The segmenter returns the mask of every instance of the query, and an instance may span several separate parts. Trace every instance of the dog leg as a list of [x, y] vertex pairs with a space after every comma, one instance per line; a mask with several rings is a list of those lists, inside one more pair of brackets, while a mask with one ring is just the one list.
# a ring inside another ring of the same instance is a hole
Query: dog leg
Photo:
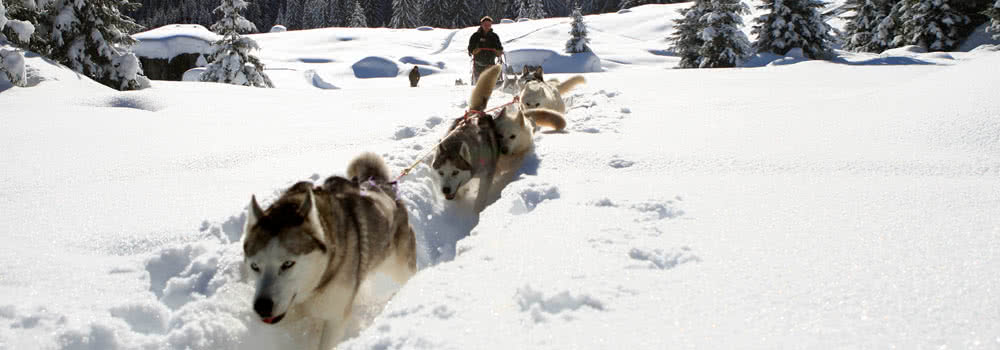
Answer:
[[491, 194], [490, 190], [492, 186], [493, 179], [496, 168], [491, 166], [486, 173], [480, 179], [479, 187], [476, 200], [475, 210], [477, 213], [484, 210]]
[[324, 322], [322, 334], [320, 343], [319, 350], [331, 350], [336, 343], [343, 337], [345, 331], [344, 322], [346, 320], [325, 320]]

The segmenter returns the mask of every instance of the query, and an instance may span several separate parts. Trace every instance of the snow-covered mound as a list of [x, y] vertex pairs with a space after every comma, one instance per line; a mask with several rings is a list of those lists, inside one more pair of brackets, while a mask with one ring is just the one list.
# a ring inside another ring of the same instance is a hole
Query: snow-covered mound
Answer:
[[[465, 202], [444, 200], [428, 160], [421, 162], [398, 185], [417, 237], [419, 273], [399, 290], [379, 279], [364, 285], [342, 349], [867, 348], [989, 348], [997, 345], [999, 266], [993, 262], [1000, 245], [1000, 94], [1000, 53], [984, 47], [970, 52], [847, 54], [832, 62], [781, 56], [755, 69], [675, 70], [676, 58], [663, 50], [677, 9], [691, 4], [634, 6], [629, 13], [586, 16], [600, 73], [582, 73], [588, 81], [566, 94], [568, 127], [563, 131], [535, 133], [535, 148], [516, 171], [499, 183], [496, 202], [478, 214]], [[452, 84], [458, 78], [468, 81], [469, 60], [464, 46], [475, 28], [433, 30], [334, 28], [253, 35], [276, 89], [260, 89], [213, 83], [155, 81], [150, 89], [119, 93], [30, 53], [25, 60], [30, 88], [0, 87], [0, 235], [6, 243], [0, 264], [0, 349], [237, 349], [314, 348], [314, 331], [288, 332], [261, 323], [250, 306], [254, 286], [246, 281], [240, 240], [251, 193], [266, 205], [294, 182], [341, 174], [350, 158], [368, 150], [382, 155], [395, 175], [428, 153], [467, 107], [469, 87]], [[570, 20], [554, 18], [496, 25], [510, 59], [562, 56]], [[353, 66], [371, 56], [369, 70], [397, 70], [386, 79], [360, 79]], [[432, 73], [410, 89], [404, 74], [415, 65]], [[514, 97], [497, 90], [489, 106], [510, 102]]]
[[220, 39], [218, 35], [198, 24], [172, 24], [132, 35], [138, 42], [132, 49], [139, 57], [169, 59], [185, 53], [199, 53], [206, 54], [211, 53], [212, 43]]
[[548, 73], [590, 73], [602, 71], [599, 57], [592, 52], [577, 53], [568, 55], [549, 50], [535, 49], [520, 49], [506, 52], [507, 60], [507, 64], [517, 70], [526, 65], [538, 66], [542, 66], [544, 71]]

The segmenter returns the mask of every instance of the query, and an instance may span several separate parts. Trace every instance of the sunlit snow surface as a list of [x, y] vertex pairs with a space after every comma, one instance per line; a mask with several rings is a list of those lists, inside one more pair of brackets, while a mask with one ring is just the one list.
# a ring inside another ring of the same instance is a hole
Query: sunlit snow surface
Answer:
[[[1000, 55], [992, 46], [966, 52], [924, 53], [906, 47], [878, 55], [840, 52], [832, 62], [761, 54], [741, 69], [677, 70], [665, 39], [682, 4], [641, 6], [627, 13], [585, 17], [599, 69], [565, 69], [565, 73], [585, 72], [588, 83], [566, 94], [568, 129], [535, 134], [536, 149], [491, 206], [477, 216], [466, 202], [445, 202], [426, 162], [401, 181], [400, 192], [417, 235], [420, 272], [399, 290], [380, 279], [366, 285], [343, 349], [410, 349], [917, 348], [1000, 348], [1000, 130]], [[464, 47], [474, 28], [409, 30], [339, 28], [254, 35], [276, 90], [203, 83], [154, 81], [152, 89], [119, 93], [30, 54], [26, 57], [29, 89], [0, 85], [0, 229], [5, 244], [0, 257], [0, 349], [288, 349], [315, 346], [314, 331], [288, 333], [261, 323], [251, 312], [252, 286], [242, 278], [240, 237], [251, 193], [267, 204], [292, 183], [343, 173], [350, 158], [366, 150], [380, 153], [397, 173], [427, 152], [466, 106], [470, 66]], [[508, 52], [544, 53], [508, 57], [512, 64], [547, 64], [537, 57], [565, 57], [569, 18], [494, 25]], [[416, 64], [423, 75], [419, 88], [410, 88], [405, 74]], [[513, 97], [497, 90], [490, 106], [506, 103]], [[572, 74], [548, 74], [546, 78], [566, 79]]]

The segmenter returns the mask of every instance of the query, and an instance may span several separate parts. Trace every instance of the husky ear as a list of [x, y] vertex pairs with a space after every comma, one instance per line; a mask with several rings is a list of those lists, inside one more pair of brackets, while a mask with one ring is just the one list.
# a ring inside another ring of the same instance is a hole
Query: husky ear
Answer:
[[252, 195], [248, 210], [248, 215], [246, 223], [246, 229], [248, 229], [257, 223], [264, 215], [263, 211], [256, 200], [254, 195]]
[[524, 110], [519, 109], [517, 113], [517, 116], [515, 120], [516, 123], [523, 124], [525, 123], [525, 115], [523, 111]]
[[298, 212], [299, 216], [305, 218], [309, 218], [315, 209], [315, 202], [313, 192], [310, 187], [306, 192], [306, 197], [303, 202], [299, 207]]
[[472, 164], [472, 158], [470, 149], [468, 145], [464, 143], [461, 144], [460, 155], [464, 161], [465, 160], [468, 163]]

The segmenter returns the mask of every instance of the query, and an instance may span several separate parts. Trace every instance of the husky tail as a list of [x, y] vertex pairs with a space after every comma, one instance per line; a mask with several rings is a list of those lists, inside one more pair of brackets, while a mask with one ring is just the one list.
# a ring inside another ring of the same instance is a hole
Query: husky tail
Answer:
[[356, 181], [366, 181], [370, 179], [378, 183], [383, 184], [389, 182], [389, 171], [387, 166], [379, 155], [371, 152], [365, 152], [353, 159], [350, 163], [347, 169], [347, 176], [352, 179], [356, 179]]
[[582, 84], [586, 82], [585, 77], [578, 75], [571, 78], [565, 82], [559, 84], [557, 88], [560, 94], [564, 94], [571, 90], [576, 86]]
[[558, 131], [563, 129], [566, 127], [567, 123], [562, 113], [554, 110], [542, 108], [537, 108], [535, 109], [528, 109], [523, 112], [525, 116], [534, 120], [536, 125], [544, 127], [549, 127]]
[[468, 104], [470, 110], [483, 111], [487, 105], [493, 90], [496, 86], [496, 82], [501, 72], [500, 65], [495, 65], [482, 72], [472, 93]]

